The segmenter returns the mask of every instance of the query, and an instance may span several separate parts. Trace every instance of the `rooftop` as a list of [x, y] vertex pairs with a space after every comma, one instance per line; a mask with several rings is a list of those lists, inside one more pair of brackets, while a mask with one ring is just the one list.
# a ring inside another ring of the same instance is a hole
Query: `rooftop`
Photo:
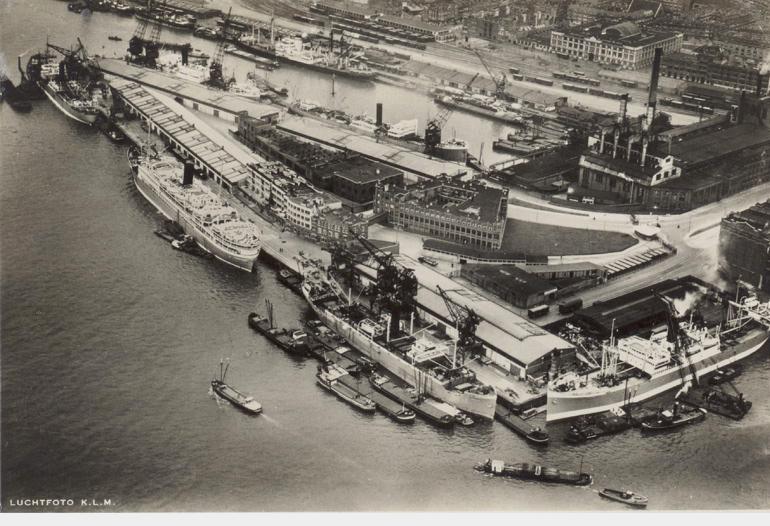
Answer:
[[644, 33], [637, 25], [632, 22], [623, 22], [615, 25], [602, 27], [596, 24], [591, 24], [567, 29], [562, 33], [575, 37], [613, 43], [618, 45], [630, 47], [642, 47], [666, 40], [676, 36], [679, 33], [669, 32], [654, 32]]
[[751, 123], [746, 123], [728, 127], [713, 133], [702, 134], [692, 138], [685, 138], [681, 141], [672, 143], [671, 150], [671, 155], [690, 165], [713, 161], [742, 150], [770, 142], [770, 130]]
[[[248, 164], [256, 159], [239, 149], [232, 147], [202, 121], [191, 116], [188, 110], [180, 105], [174, 105], [172, 110], [173, 99], [148, 89], [135, 82], [119, 79], [111, 82], [111, 86], [123, 97], [174, 139], [231, 184], [236, 184], [249, 176]], [[217, 142], [213, 141], [212, 137], [216, 138]]]
[[319, 174], [332, 174], [336, 176], [344, 178], [356, 184], [363, 184], [375, 182], [402, 174], [402, 171], [387, 165], [367, 159], [361, 156], [353, 156], [345, 159], [334, 161], [318, 169]]
[[770, 236], [770, 200], [755, 205], [748, 209], [738, 212], [732, 213], [723, 220], [730, 222], [744, 222], [751, 226], [753, 229], [761, 231]]
[[497, 286], [518, 295], [532, 296], [532, 295], [552, 293], [556, 291], [556, 287], [551, 283], [514, 265], [499, 265], [501, 266], [482, 264], [467, 264], [462, 267], [462, 273], [474, 274], [495, 282]]

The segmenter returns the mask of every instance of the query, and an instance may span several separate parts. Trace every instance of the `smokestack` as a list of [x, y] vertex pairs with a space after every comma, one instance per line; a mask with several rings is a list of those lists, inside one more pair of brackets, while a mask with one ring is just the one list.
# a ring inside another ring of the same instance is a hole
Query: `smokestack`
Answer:
[[377, 103], [376, 104], [376, 123], [377, 127], [381, 127], [383, 123], [383, 104], [379, 102]]
[[642, 147], [642, 151], [641, 155], [640, 164], [643, 168], [645, 166], [647, 150], [648, 146], [648, 138], [645, 136], [643, 139]]
[[760, 70], [757, 71], [756, 82], [756, 94], [757, 98], [761, 98], [762, 96], [762, 86], [763, 76]]
[[185, 46], [181, 48], [181, 57], [182, 65], [188, 65], [189, 48]]
[[334, 47], [334, 30], [333, 27], [330, 31], [329, 42], [330, 47], [330, 51], [332, 51], [333, 53]]
[[182, 184], [185, 186], [189, 186], [193, 184], [194, 170], [194, 164], [190, 161], [186, 161], [184, 165], [183, 179]]
[[614, 136], [613, 155], [612, 153], [613, 158], [616, 158], [619, 139], [619, 130], [616, 128], [614, 132]]
[[657, 101], [657, 93], [661, 63], [663, 49], [657, 46], [654, 51], [654, 55], [652, 67], [649, 91], [647, 113], [647, 125], [651, 126], [654, 118]]

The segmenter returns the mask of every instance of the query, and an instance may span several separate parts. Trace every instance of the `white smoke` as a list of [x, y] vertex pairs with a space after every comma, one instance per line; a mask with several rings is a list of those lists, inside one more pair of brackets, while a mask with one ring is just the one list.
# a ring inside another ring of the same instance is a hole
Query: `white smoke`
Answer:
[[693, 290], [689, 290], [685, 292], [684, 298], [680, 299], [674, 298], [672, 301], [678, 317], [682, 317], [692, 311], [706, 294], [706, 291], [699, 287], [698, 287]]
[[759, 74], [764, 75], [770, 73], [770, 51], [768, 51], [765, 55], [762, 62], [760, 64], [758, 68], [759, 70]]

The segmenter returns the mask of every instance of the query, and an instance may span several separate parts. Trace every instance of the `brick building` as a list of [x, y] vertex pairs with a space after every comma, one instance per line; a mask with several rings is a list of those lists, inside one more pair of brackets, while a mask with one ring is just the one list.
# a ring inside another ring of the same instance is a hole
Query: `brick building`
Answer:
[[739, 279], [752, 285], [765, 292], [770, 292], [770, 201], [766, 201], [741, 212], [731, 214], [722, 220], [720, 231], [720, 243], [719, 266], [721, 271], [733, 282]]
[[424, 235], [448, 240], [461, 245], [467, 245], [485, 249], [499, 249], [502, 243], [507, 217], [507, 190], [490, 188], [474, 183], [466, 183], [449, 179], [439, 179], [406, 187], [383, 185], [377, 187], [374, 205], [374, 213], [384, 213], [392, 226]]
[[586, 60], [615, 65], [623, 69], [639, 69], [652, 63], [655, 48], [660, 47], [666, 53], [678, 51], [682, 48], [683, 37], [682, 33], [644, 33], [638, 25], [631, 22], [623, 22], [605, 27], [597, 24], [577, 27], [566, 30], [551, 30], [550, 50], [555, 53], [560, 53]]

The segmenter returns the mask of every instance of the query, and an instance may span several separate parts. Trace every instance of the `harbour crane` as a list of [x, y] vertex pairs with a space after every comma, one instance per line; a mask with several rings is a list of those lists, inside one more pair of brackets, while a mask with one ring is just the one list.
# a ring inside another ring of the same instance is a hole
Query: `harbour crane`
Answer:
[[459, 305], [449, 298], [447, 292], [437, 285], [437, 290], [444, 301], [449, 313], [453, 320], [458, 334], [456, 342], [457, 349], [461, 357], [460, 366], [464, 364], [466, 355], [477, 353], [481, 352], [481, 345], [475, 335], [478, 326], [480, 322], [480, 318], [474, 310], [464, 305]]
[[434, 155], [436, 147], [441, 143], [441, 138], [442, 130], [449, 118], [453, 114], [454, 109], [450, 107], [443, 107], [433, 119], [429, 120], [426, 126], [424, 142], [425, 142], [425, 154]]
[[397, 264], [392, 254], [384, 252], [351, 228], [349, 231], [358, 242], [362, 244], [379, 266], [377, 272], [374, 287], [375, 298], [380, 307], [389, 312], [391, 318], [388, 331], [390, 337], [397, 337], [402, 317], [413, 312], [418, 286], [417, 278], [414, 274], [414, 270]]
[[[140, 62], [147, 66], [154, 67], [159, 54], [159, 42], [161, 31], [161, 24], [149, 22], [152, 15], [153, 7], [153, 0], [148, 0], [146, 10], [147, 18], [142, 18], [138, 17], [138, 22], [133, 36], [129, 41], [128, 51], [133, 62]], [[149, 39], [145, 39], [145, 35], [149, 24], [152, 25]]]
[[500, 99], [505, 98], [505, 91], [507, 80], [505, 73], [502, 73], [499, 78], [494, 74], [490, 67], [481, 54], [478, 50], [474, 49], [474, 52], [490, 76], [492, 80], [495, 85], [495, 96]]
[[224, 78], [223, 67], [224, 53], [225, 43], [227, 39], [232, 7], [231, 7], [223, 21], [222, 32], [209, 67], [209, 79], [206, 84], [219, 89], [227, 89], [227, 83]]

